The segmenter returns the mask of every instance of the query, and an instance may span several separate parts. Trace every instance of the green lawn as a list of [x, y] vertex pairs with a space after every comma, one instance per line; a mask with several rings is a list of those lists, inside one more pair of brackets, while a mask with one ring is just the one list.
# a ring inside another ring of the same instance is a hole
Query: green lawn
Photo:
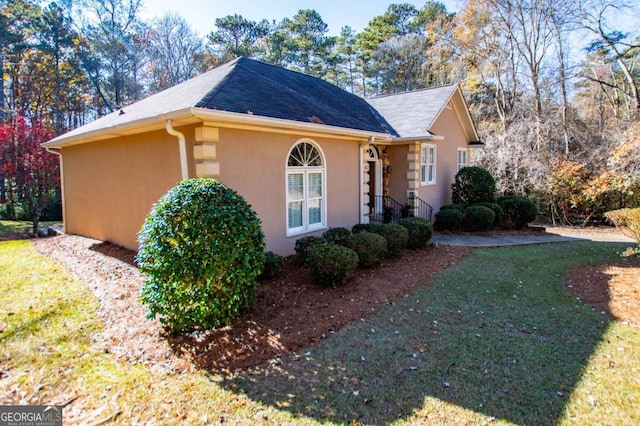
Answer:
[[[0, 237], [11, 237], [17, 234], [23, 235], [30, 234], [33, 226], [31, 221], [18, 221], [0, 220]], [[49, 226], [56, 225], [62, 226], [62, 222], [49, 222], [45, 221], [40, 223], [39, 227], [45, 227]]]
[[61, 267], [37, 254], [27, 241], [0, 243], [0, 344], [0, 403], [57, 403], [77, 397], [67, 411], [78, 424], [110, 419], [123, 424], [153, 422], [160, 424], [220, 422], [250, 424], [370, 423], [425, 424], [639, 424], [640, 416], [640, 328], [609, 321], [565, 293], [561, 284], [562, 274], [570, 268], [619, 260], [624, 245], [582, 242], [513, 248], [477, 250], [460, 264], [436, 276], [433, 281], [377, 313], [347, 327], [296, 356], [285, 357], [227, 378], [201, 371], [172, 375], [154, 373], [149, 368], [122, 363], [91, 342], [91, 334], [102, 327], [95, 301], [85, 286]]

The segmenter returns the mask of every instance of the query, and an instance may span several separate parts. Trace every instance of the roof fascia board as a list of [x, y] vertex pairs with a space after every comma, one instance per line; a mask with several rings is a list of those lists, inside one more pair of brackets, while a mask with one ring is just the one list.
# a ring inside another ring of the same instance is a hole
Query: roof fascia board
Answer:
[[148, 131], [161, 130], [165, 128], [165, 124], [168, 119], [172, 120], [175, 126], [180, 126], [190, 124], [197, 123], [197, 120], [192, 113], [190, 107], [165, 114], [145, 118], [114, 126], [96, 129], [92, 131], [75, 134], [72, 131], [67, 134], [63, 134], [41, 145], [46, 148], [61, 148], [90, 142], [94, 142], [121, 136], [125, 136], [140, 133], [140, 130]]

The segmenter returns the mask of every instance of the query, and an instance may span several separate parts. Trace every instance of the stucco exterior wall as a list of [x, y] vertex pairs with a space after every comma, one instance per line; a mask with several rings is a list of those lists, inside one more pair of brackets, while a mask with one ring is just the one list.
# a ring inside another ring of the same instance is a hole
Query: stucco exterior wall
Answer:
[[407, 157], [409, 150], [409, 145], [402, 145], [400, 146], [391, 146], [387, 147], [387, 153], [391, 170], [389, 177], [389, 196], [391, 197], [403, 205], [407, 200], [407, 192], [409, 189], [407, 174], [409, 170]]
[[335, 140], [324, 138], [307, 138], [301, 135], [286, 135], [262, 132], [221, 128], [219, 140], [217, 144], [217, 156], [220, 162], [220, 181], [240, 193], [252, 206], [262, 221], [263, 231], [266, 237], [267, 249], [283, 255], [292, 254], [296, 239], [309, 235], [320, 235], [323, 231], [287, 237], [286, 220], [286, 162], [290, 149], [299, 141], [306, 139], [315, 142], [324, 154], [326, 171], [327, 223], [328, 227], [344, 226], [350, 229], [355, 224], [359, 222], [359, 145], [357, 141]]
[[137, 234], [153, 203], [179, 182], [181, 175], [177, 139], [162, 131], [68, 147], [63, 148], [65, 215], [65, 225], [67, 233], [82, 235], [101, 240], [107, 240], [133, 250], [137, 249]]
[[[149, 133], [63, 148], [65, 204], [65, 224], [67, 232], [115, 243], [137, 251], [137, 234], [154, 202], [181, 180], [178, 140], [164, 131]], [[220, 168], [219, 180], [242, 195], [252, 206], [262, 221], [268, 249], [284, 255], [292, 254], [295, 240], [301, 236], [322, 234], [323, 230], [314, 233], [287, 237], [286, 222], [286, 163], [289, 150], [304, 136], [220, 128], [219, 139], [215, 144]], [[316, 143], [325, 155], [326, 171], [327, 227], [343, 226], [350, 228], [359, 221], [359, 142], [321, 138], [306, 138]], [[196, 126], [178, 128], [186, 137], [190, 178], [196, 175], [193, 152]]]
[[468, 148], [468, 141], [454, 109], [449, 108], [445, 108], [431, 128], [430, 131], [440, 136], [444, 136], [444, 140], [428, 142], [436, 146], [436, 183], [433, 185], [420, 185], [418, 192], [418, 196], [432, 206], [434, 214], [440, 210], [440, 206], [451, 203], [451, 186], [457, 173], [457, 152], [458, 148]]

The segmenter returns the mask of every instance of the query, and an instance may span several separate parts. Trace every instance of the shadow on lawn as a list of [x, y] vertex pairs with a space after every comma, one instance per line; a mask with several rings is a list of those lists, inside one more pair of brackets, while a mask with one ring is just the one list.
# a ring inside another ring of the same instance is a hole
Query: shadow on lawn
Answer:
[[[563, 415], [564, 407], [609, 324], [608, 318], [592, 311], [565, 292], [560, 281], [565, 271], [586, 262], [577, 260], [590, 255], [594, 264], [602, 254], [593, 249], [593, 243], [567, 243], [523, 248], [478, 250], [467, 261], [439, 275], [430, 283], [371, 317], [348, 326], [294, 357], [285, 357], [236, 374], [225, 381], [224, 385], [235, 392], [244, 393], [254, 400], [299, 415], [323, 420], [343, 422], [354, 420], [365, 423], [382, 424], [414, 414], [423, 420], [442, 415], [436, 405], [446, 402], [488, 416], [520, 424], [555, 424]], [[607, 254], [613, 256], [620, 245], [608, 245]], [[491, 266], [478, 272], [478, 264]]]

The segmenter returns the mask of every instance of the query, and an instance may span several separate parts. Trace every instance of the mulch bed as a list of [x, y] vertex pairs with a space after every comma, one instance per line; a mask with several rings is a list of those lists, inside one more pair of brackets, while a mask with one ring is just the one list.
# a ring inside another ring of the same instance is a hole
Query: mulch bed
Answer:
[[344, 285], [328, 288], [317, 285], [310, 280], [308, 268], [297, 263], [293, 257], [286, 259], [283, 269], [276, 279], [260, 281], [256, 300], [250, 311], [238, 318], [226, 327], [209, 331], [176, 336], [169, 335], [157, 321], [147, 319], [138, 299], [141, 286], [144, 280], [133, 263], [134, 253], [121, 247], [77, 236], [67, 235], [48, 239], [35, 240], [34, 244], [40, 252], [65, 265], [84, 280], [98, 298], [106, 328], [93, 338], [108, 351], [133, 362], [147, 364], [154, 368], [173, 371], [196, 367], [224, 373], [253, 366], [311, 345], [348, 324], [375, 312], [428, 281], [433, 275], [458, 262], [469, 252], [469, 248], [444, 246], [405, 251], [401, 257], [386, 260], [376, 268], [357, 271]]
[[[249, 311], [224, 328], [176, 336], [169, 334], [158, 321], [146, 319], [146, 310], [139, 304], [139, 295], [144, 279], [135, 266], [134, 252], [115, 245], [77, 236], [66, 235], [52, 238], [33, 240], [36, 247], [43, 254], [65, 265], [85, 282], [97, 297], [105, 326], [93, 339], [107, 351], [135, 363], [141, 363], [163, 371], [175, 371], [197, 368], [224, 373], [260, 364], [276, 357], [292, 353], [315, 343], [345, 326], [377, 311], [420, 285], [427, 285], [432, 276], [458, 262], [470, 252], [470, 248], [443, 246], [405, 251], [401, 257], [386, 260], [376, 268], [358, 271], [343, 285], [328, 288], [317, 285], [310, 279], [308, 267], [301, 265], [292, 257], [286, 259], [283, 270], [275, 279], [260, 281], [255, 303]], [[566, 274], [565, 283], [567, 290], [587, 304], [613, 318], [640, 325], [640, 260], [636, 258], [625, 263], [573, 270]]]

